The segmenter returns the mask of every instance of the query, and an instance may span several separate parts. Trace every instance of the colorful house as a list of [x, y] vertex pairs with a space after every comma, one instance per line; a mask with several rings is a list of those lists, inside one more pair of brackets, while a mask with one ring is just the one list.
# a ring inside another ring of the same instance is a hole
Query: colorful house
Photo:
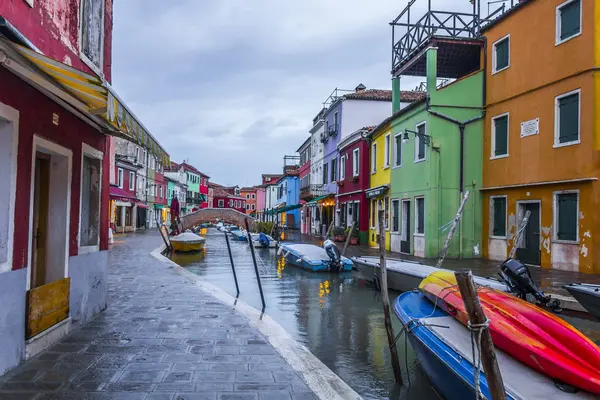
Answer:
[[257, 207], [256, 209], [257, 203], [257, 189], [254, 187], [242, 187], [240, 190], [240, 196], [246, 199], [245, 206], [245, 214], [255, 216], [257, 212]]
[[272, 211], [276, 216], [279, 225], [291, 229], [298, 229], [300, 222], [300, 214], [299, 210], [302, 206], [299, 202], [300, 185], [299, 176], [299, 172], [297, 169], [286, 173], [277, 181], [277, 201], [273, 210]]
[[339, 215], [340, 221], [339, 225], [344, 228], [349, 227], [354, 223], [359, 233], [359, 243], [368, 243], [369, 225], [369, 203], [364, 192], [370, 188], [369, 151], [368, 134], [375, 127], [365, 127], [354, 132], [341, 141], [338, 146], [340, 166], [339, 170], [337, 204], [340, 211]]
[[265, 221], [265, 218], [264, 211], [266, 207], [266, 191], [265, 186], [261, 185], [256, 187], [256, 207], [257, 213], [256, 218], [260, 221]]
[[213, 208], [229, 208], [234, 209], [244, 214], [246, 210], [246, 199], [238, 194], [233, 194], [226, 190], [221, 187], [213, 187]]
[[[299, 168], [300, 190], [300, 200], [302, 204], [313, 198], [313, 193], [311, 190], [311, 153], [312, 145], [311, 138], [310, 135], [297, 150], [300, 156]], [[310, 233], [311, 229], [311, 220], [310, 209], [307, 207], [302, 207], [300, 213], [300, 227], [301, 233], [306, 234]]]
[[141, 137], [163, 159], [169, 158], [107, 83], [111, 81], [112, 1], [81, 0], [77, 2], [0, 1], [0, 150], [0, 180], [3, 189], [0, 193], [0, 299], [0, 369], [1, 375], [53, 344], [75, 327], [86, 323], [107, 306], [108, 227], [110, 208], [109, 182], [111, 178], [110, 134], [136, 141]]
[[116, 185], [111, 185], [109, 189], [110, 199], [111, 204], [110, 208], [111, 212], [110, 222], [114, 233], [118, 233], [131, 232], [136, 230], [137, 207], [136, 190], [136, 185], [137, 171], [139, 167], [126, 159], [117, 157], [116, 160], [115, 177]]
[[[550, 268], [588, 273], [600, 273], [600, 252], [594, 243], [600, 232], [600, 221], [596, 218], [599, 189], [598, 151], [600, 147], [600, 78], [598, 71], [600, 60], [600, 45], [597, 28], [600, 24], [597, 1], [561, 0], [530, 1], [521, 2], [511, 10], [481, 30], [487, 42], [486, 85], [486, 111], [484, 143], [482, 199], [483, 217], [483, 252], [486, 257], [502, 261], [516, 244], [516, 256], [525, 263]], [[531, 214], [520, 243], [515, 243], [514, 234], [518, 230], [527, 211]]]

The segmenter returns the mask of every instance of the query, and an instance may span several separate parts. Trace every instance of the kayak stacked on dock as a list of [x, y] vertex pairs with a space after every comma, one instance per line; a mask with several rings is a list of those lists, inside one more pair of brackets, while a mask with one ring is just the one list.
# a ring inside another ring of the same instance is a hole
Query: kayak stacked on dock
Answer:
[[[600, 349], [594, 343], [565, 321], [555, 315], [513, 295], [480, 285], [477, 290], [483, 310], [490, 321], [489, 328], [494, 343], [497, 348], [497, 357], [504, 382], [507, 397], [511, 399], [590, 399], [600, 396]], [[409, 339], [432, 383], [444, 398], [451, 399], [473, 398], [475, 394], [475, 372], [471, 352], [471, 333], [468, 327], [468, 318], [454, 274], [449, 271], [436, 271], [422, 281], [418, 291], [407, 292], [398, 297], [394, 308], [400, 320], [407, 329]], [[490, 399], [488, 384], [482, 371], [479, 390]]]

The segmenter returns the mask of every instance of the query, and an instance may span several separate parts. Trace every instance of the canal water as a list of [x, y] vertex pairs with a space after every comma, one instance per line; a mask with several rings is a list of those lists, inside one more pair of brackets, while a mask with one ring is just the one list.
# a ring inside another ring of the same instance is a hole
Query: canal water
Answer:
[[[280, 324], [298, 341], [306, 346], [313, 354], [338, 375], [365, 399], [396, 399], [419, 400], [439, 399], [421, 370], [409, 343], [403, 335], [397, 342], [405, 383], [410, 379], [410, 386], [401, 391], [394, 386], [386, 334], [384, 326], [381, 295], [357, 271], [339, 274], [313, 273], [285, 263], [282, 257], [277, 255], [275, 250], [257, 249], [258, 263], [266, 304], [265, 312]], [[174, 254], [171, 260], [234, 296], [236, 292], [224, 235], [215, 229], [209, 229], [206, 235], [206, 247], [202, 253], [190, 254]], [[248, 243], [231, 240], [231, 246], [240, 287], [240, 299], [260, 310], [262, 306]], [[597, 324], [584, 322], [580, 329], [586, 333], [597, 333]], [[402, 327], [392, 314], [396, 334]], [[580, 320], [576, 318], [568, 321], [577, 326]], [[392, 292], [390, 300], [394, 301], [397, 295]]]

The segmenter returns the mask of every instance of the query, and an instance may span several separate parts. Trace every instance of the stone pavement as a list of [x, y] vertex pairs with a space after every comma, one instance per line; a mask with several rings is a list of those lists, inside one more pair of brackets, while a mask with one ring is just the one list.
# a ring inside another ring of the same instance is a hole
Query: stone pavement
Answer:
[[136, 400], [188, 400], [313, 399], [317, 398], [300, 377], [265, 339], [245, 318], [199, 289], [168, 266], [150, 255], [151, 250], [162, 243], [157, 231], [116, 237], [109, 258], [109, 304], [107, 309], [86, 325], [73, 331], [61, 341], [34, 358], [29, 360], [0, 379], [0, 400], [40, 400], [61, 399], [107, 400], [111, 399]]

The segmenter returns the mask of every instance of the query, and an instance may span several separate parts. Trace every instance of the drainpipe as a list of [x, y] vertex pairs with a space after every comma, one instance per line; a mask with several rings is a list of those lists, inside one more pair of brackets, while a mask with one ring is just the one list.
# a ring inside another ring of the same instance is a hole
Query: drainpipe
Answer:
[[400, 78], [395, 76], [392, 80], [392, 115], [396, 113], [396, 112], [400, 110], [401, 95], [400, 88]]

